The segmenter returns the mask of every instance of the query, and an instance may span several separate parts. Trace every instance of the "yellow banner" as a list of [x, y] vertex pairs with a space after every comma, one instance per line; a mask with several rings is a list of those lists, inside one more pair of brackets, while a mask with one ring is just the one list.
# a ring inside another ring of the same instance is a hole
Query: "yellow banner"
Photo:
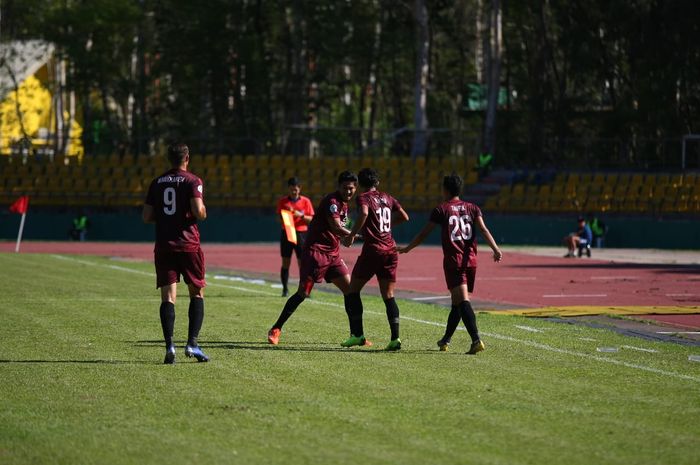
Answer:
[[282, 220], [284, 227], [287, 239], [290, 243], [296, 244], [297, 240], [296, 231], [294, 225], [294, 221], [293, 212], [286, 210], [281, 211]]

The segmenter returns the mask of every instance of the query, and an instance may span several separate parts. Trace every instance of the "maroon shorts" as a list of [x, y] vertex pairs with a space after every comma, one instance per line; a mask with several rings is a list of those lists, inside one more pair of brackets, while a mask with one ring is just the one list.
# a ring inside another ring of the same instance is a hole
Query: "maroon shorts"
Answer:
[[309, 286], [309, 292], [314, 283], [320, 283], [324, 278], [326, 282], [330, 282], [339, 277], [350, 273], [344, 261], [338, 256], [328, 255], [312, 249], [306, 249], [302, 255], [301, 259], [300, 278], [300, 282]]
[[180, 282], [180, 275], [183, 276], [185, 283], [194, 285], [199, 288], [203, 288], [206, 286], [205, 275], [205, 264], [203, 251], [200, 249], [196, 252], [174, 252], [170, 251], [156, 250], [154, 254], [157, 279], [157, 288]]
[[449, 290], [459, 286], [466, 284], [469, 293], [472, 293], [474, 289], [476, 272], [476, 267], [460, 267], [444, 266], [445, 281]]
[[396, 274], [398, 263], [398, 253], [381, 254], [364, 250], [358, 258], [352, 272], [352, 276], [366, 281], [376, 275], [378, 280], [386, 280], [390, 282], [396, 282]]

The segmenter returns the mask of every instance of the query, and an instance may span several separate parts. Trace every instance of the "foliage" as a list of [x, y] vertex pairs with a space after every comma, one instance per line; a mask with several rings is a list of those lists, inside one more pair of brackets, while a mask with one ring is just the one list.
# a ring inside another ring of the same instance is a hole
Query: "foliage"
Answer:
[[[77, 91], [85, 127], [102, 124], [114, 145], [144, 153], [172, 139], [185, 139], [201, 151], [247, 153], [270, 152], [308, 152], [315, 133], [306, 127], [357, 127], [356, 135], [347, 134], [334, 144], [321, 144], [321, 150], [359, 154], [375, 144], [386, 145], [380, 130], [412, 127], [416, 49], [413, 0], [294, 1], [264, 0], [210, 0], [204, 4], [185, 0], [11, 0], [2, 3], [2, 39], [45, 38], [55, 42], [70, 64], [69, 86]], [[646, 151], [645, 140], [673, 138], [698, 130], [700, 102], [700, 24], [697, 20], [700, 4], [694, 0], [607, 0], [546, 2], [527, 0], [503, 3], [503, 47], [501, 81], [509, 97], [499, 110], [497, 140], [502, 161], [552, 162], [570, 151], [570, 140], [614, 138], [626, 141], [629, 154]], [[463, 111], [462, 102], [471, 85], [484, 83], [478, 27], [486, 0], [426, 1], [430, 33], [427, 119], [433, 128], [457, 130], [458, 139], [481, 138], [483, 111]], [[614, 143], [599, 152], [600, 157], [615, 157], [621, 149]], [[399, 154], [411, 151], [396, 139], [390, 149]], [[446, 150], [439, 144], [433, 144], [432, 151]], [[88, 152], [98, 151], [86, 140]]]

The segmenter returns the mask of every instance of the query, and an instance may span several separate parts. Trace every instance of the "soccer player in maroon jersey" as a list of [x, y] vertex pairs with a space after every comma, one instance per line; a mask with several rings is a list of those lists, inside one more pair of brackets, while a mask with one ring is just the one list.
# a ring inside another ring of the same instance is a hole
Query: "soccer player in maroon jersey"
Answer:
[[172, 168], [154, 179], [149, 187], [142, 214], [145, 223], [155, 223], [156, 239], [154, 252], [157, 286], [161, 291], [160, 317], [166, 347], [165, 364], [172, 364], [175, 360], [175, 348], [173, 340], [177, 286], [181, 274], [188, 287], [190, 297], [188, 338], [184, 353], [188, 357], [195, 357], [198, 362], [208, 362], [208, 358], [197, 344], [197, 339], [203, 322], [204, 310], [203, 289], [206, 285], [204, 256], [200, 246], [200, 237], [197, 221], [206, 219], [207, 215], [203, 199], [203, 187], [201, 179], [187, 171], [190, 159], [188, 147], [184, 144], [175, 144], [168, 147], [168, 159]]
[[386, 350], [400, 350], [401, 346], [399, 335], [399, 310], [394, 297], [394, 292], [398, 262], [398, 255], [392, 233], [392, 226], [408, 221], [408, 215], [397, 200], [390, 195], [378, 190], [379, 177], [375, 169], [365, 168], [358, 173], [358, 181], [363, 192], [357, 196], [358, 216], [350, 234], [343, 239], [343, 245], [350, 247], [361, 230], [364, 241], [362, 251], [353, 269], [348, 297], [351, 309], [351, 315], [360, 334], [353, 335], [340, 345], [347, 347], [357, 345], [357, 337], [363, 333], [362, 322], [363, 306], [360, 293], [365, 284], [376, 274], [381, 294], [385, 304], [387, 318], [390, 326], [391, 340]]
[[485, 224], [479, 207], [471, 203], [463, 201], [459, 198], [463, 183], [461, 177], [453, 173], [443, 178], [443, 193], [445, 201], [434, 209], [427, 224], [406, 247], [397, 248], [399, 253], [407, 253], [422, 242], [436, 226], [440, 225], [442, 233], [443, 265], [447, 287], [450, 291], [452, 307], [449, 316], [444, 336], [437, 342], [441, 351], [446, 351], [461, 317], [471, 337], [472, 341], [468, 354], [475, 354], [485, 349], [479, 336], [475, 315], [469, 300], [469, 293], [473, 293], [477, 263], [477, 244], [473, 227], [477, 225], [493, 252], [493, 261], [500, 262], [503, 255]]
[[[268, 343], [278, 345], [282, 327], [298, 307], [309, 295], [315, 283], [323, 281], [331, 282], [340, 289], [345, 297], [345, 307], [349, 320], [351, 316], [348, 298], [350, 279], [350, 273], [344, 261], [340, 258], [339, 251], [340, 238], [347, 236], [351, 233], [345, 226], [348, 216], [348, 201], [354, 196], [357, 186], [357, 176], [349, 171], [343, 171], [338, 178], [338, 190], [325, 196], [321, 201], [316, 209], [316, 214], [311, 221], [302, 254], [299, 285], [296, 293], [289, 297], [278, 319], [268, 333]], [[371, 345], [362, 334], [357, 332], [353, 334], [361, 336], [361, 345]]]
[[282, 259], [282, 264], [280, 276], [283, 287], [282, 297], [288, 296], [288, 283], [292, 252], [294, 251], [296, 255], [299, 268], [301, 268], [301, 256], [302, 250], [309, 224], [314, 216], [314, 210], [312, 202], [308, 197], [301, 195], [301, 181], [296, 177], [290, 177], [287, 183], [289, 190], [288, 194], [278, 200], [276, 211], [279, 220], [281, 220], [280, 214], [282, 210], [292, 211], [294, 218], [294, 225], [296, 232], [297, 240], [296, 244], [292, 243], [288, 241], [284, 227], [282, 227], [280, 241], [280, 251]]

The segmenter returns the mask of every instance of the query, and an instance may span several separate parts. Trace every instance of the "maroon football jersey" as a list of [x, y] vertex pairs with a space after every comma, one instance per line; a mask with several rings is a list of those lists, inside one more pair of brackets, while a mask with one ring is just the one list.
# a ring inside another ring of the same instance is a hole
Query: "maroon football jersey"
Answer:
[[316, 209], [316, 213], [309, 225], [308, 233], [305, 241], [304, 248], [316, 250], [329, 255], [339, 255], [339, 238], [330, 230], [329, 221], [335, 218], [340, 218], [341, 224], [345, 225], [347, 220], [348, 206], [343, 200], [337, 191], [324, 197], [321, 201]]
[[391, 231], [391, 225], [392, 213], [399, 210], [401, 206], [398, 201], [389, 194], [375, 190], [371, 190], [358, 195], [356, 201], [358, 208], [364, 205], [368, 207], [368, 217], [362, 229], [364, 240], [363, 252], [366, 250], [382, 254], [393, 253], [395, 250], [395, 243]]
[[475, 233], [475, 219], [482, 215], [479, 206], [458, 199], [445, 202], [437, 206], [431, 213], [430, 221], [441, 225], [441, 235], [444, 258], [444, 265], [477, 267], [477, 243]]
[[191, 198], [203, 198], [203, 187], [201, 179], [189, 172], [178, 169], [171, 169], [153, 180], [149, 188], [145, 203], [153, 207], [156, 226], [156, 238], [155, 249], [160, 250], [167, 250], [175, 252], [194, 252], [200, 248], [200, 236], [196, 219], [191, 211]]

